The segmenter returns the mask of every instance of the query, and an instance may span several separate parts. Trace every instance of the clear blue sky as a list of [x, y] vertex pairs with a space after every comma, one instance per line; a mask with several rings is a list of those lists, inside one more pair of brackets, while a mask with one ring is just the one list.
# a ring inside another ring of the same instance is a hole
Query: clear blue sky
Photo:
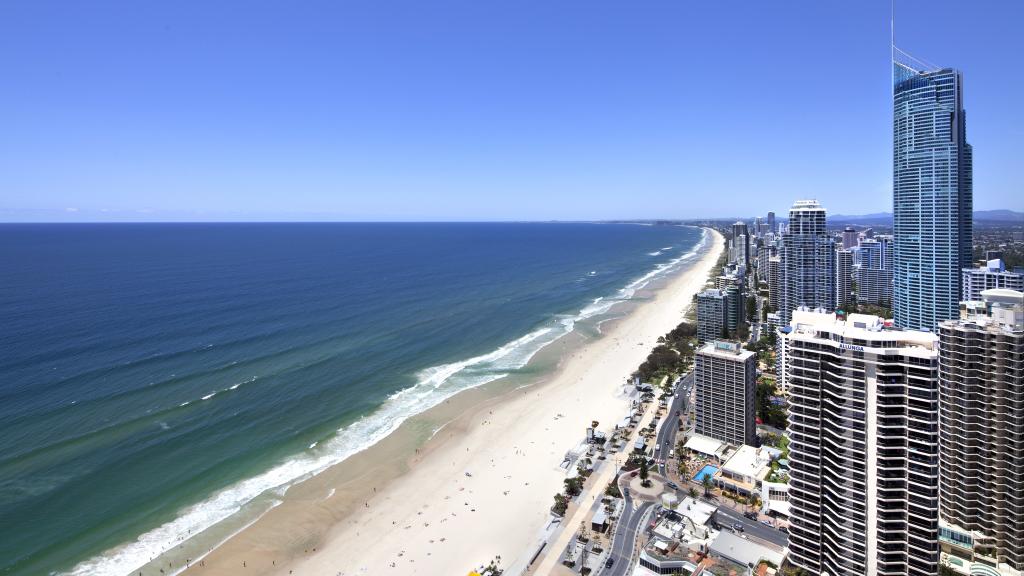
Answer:
[[[190, 1], [60, 2], [25, 0], [0, 5], [0, 220], [469, 220], [723, 217], [785, 211], [795, 198], [816, 197], [833, 213], [855, 214], [891, 209], [890, 3], [813, 0], [764, 2], [508, 0]], [[902, 0], [897, 3], [897, 44], [918, 57], [964, 70], [969, 141], [975, 146], [975, 207], [1024, 209], [1023, 2]]]

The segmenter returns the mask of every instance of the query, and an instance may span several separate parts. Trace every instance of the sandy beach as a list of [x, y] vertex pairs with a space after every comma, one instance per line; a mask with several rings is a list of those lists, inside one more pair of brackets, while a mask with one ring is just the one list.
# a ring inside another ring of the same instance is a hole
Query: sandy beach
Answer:
[[[630, 407], [622, 388], [627, 377], [645, 358], [659, 337], [678, 325], [722, 251], [722, 236], [711, 230], [711, 238], [696, 262], [664, 283], [649, 300], [635, 304], [627, 316], [604, 325], [602, 337], [590, 339], [566, 355], [555, 369], [535, 385], [488, 398], [486, 391], [471, 390], [434, 409], [426, 420], [444, 424], [426, 443], [423, 437], [434, 432], [423, 424], [397, 433], [339, 466], [291, 488], [281, 504], [198, 562], [185, 574], [291, 574], [314, 575], [397, 574], [462, 574], [499, 556], [503, 567], [515, 566], [534, 553], [547, 522], [553, 495], [561, 490], [566, 471], [559, 466], [567, 452], [579, 444], [592, 420], [600, 422], [599, 429], [610, 431]], [[407, 446], [410, 438], [418, 438], [420, 447], [410, 458]]]

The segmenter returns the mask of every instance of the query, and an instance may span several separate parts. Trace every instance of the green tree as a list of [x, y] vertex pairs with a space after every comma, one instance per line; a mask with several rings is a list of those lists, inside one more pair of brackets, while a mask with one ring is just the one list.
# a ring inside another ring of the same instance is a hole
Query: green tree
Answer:
[[712, 488], [714, 487], [714, 482], [710, 475], [705, 475], [702, 480], [702, 484], [704, 489], [704, 493], [705, 497], [708, 497]]
[[614, 480], [605, 488], [605, 494], [612, 497], [619, 498], [622, 496], [621, 492], [615, 480]]
[[583, 478], [579, 476], [571, 478], [567, 478], [564, 480], [565, 488], [565, 492], [568, 496], [573, 497], [578, 495], [582, 492]]
[[559, 493], [554, 496], [555, 503], [552, 507], [552, 512], [559, 516], [563, 516], [566, 512], [568, 506], [569, 498], [563, 494]]

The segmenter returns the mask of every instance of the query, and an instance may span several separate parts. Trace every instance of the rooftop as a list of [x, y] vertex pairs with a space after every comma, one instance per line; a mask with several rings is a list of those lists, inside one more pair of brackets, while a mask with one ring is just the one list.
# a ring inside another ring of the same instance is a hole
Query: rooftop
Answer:
[[697, 351], [701, 354], [710, 355], [731, 359], [737, 359], [744, 360], [754, 355], [754, 351], [745, 350], [739, 342], [725, 341], [717, 340], [706, 344]]
[[[831, 340], [837, 335], [843, 337], [836, 343], [842, 346], [851, 346], [842, 341], [857, 340], [866, 342], [863, 347], [872, 347], [876, 344], [889, 348], [918, 348], [924, 351], [936, 351], [937, 336], [930, 332], [900, 329], [893, 326], [892, 321], [874, 315], [858, 314], [849, 314], [844, 321], [832, 313], [795, 310], [792, 315], [790, 338], [799, 335]], [[826, 331], [831, 337], [818, 334]]]
[[807, 199], [803, 200], [796, 200], [790, 210], [822, 210], [824, 209], [816, 199]]
[[743, 565], [756, 565], [762, 560], [768, 560], [777, 566], [781, 565], [785, 554], [781, 551], [739, 536], [727, 530], [723, 530], [711, 544], [710, 549], [711, 553], [718, 555]]
[[679, 505], [676, 509], [676, 512], [689, 519], [696, 525], [705, 525], [716, 511], [717, 507], [708, 503], [696, 500], [688, 495]]
[[685, 445], [687, 449], [704, 454], [716, 456], [720, 456], [726, 447], [725, 443], [720, 441], [703, 435], [695, 434], [688, 439]]
[[951, 320], [952, 323], [971, 323], [981, 328], [1012, 333], [1024, 331], [1024, 293], [1008, 289], [990, 289], [981, 292], [982, 300], [978, 301], [964, 301], [960, 303], [960, 320]]
[[768, 451], [747, 445], [743, 445], [722, 465], [721, 470], [737, 475], [751, 477], [757, 477], [766, 471], [770, 463], [771, 459], [770, 455]]

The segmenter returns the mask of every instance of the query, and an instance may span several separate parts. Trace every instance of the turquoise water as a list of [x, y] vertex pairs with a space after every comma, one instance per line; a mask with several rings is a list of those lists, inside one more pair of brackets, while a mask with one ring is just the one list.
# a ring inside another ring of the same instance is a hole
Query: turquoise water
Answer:
[[702, 483], [705, 477], [712, 477], [718, 470], [717, 466], [709, 465], [705, 465], [694, 475], [693, 480], [698, 483]]
[[172, 547], [274, 503], [288, 484], [317, 472], [376, 442], [408, 418], [458, 392], [520, 371], [540, 348], [574, 329], [577, 322], [600, 315], [660, 272], [686, 263], [703, 232], [684, 227], [596, 224], [158, 224], [150, 225], [0, 225], [0, 319], [0, 526], [0, 574], [123, 575]]

